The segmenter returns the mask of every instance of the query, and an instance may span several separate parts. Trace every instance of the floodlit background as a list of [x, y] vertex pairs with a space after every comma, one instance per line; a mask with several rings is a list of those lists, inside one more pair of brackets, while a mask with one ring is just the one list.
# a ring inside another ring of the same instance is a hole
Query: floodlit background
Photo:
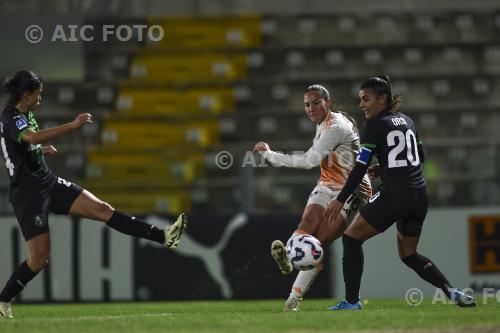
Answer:
[[[272, 239], [285, 239], [298, 223], [308, 197], [319, 176], [319, 169], [305, 170], [268, 167], [249, 153], [257, 141], [267, 141], [273, 150], [288, 152], [308, 150], [316, 130], [303, 111], [303, 90], [314, 82], [328, 87], [336, 107], [353, 115], [361, 128], [364, 119], [357, 107], [359, 84], [368, 77], [384, 73], [392, 77], [394, 91], [403, 96], [403, 111], [415, 120], [426, 151], [425, 173], [432, 207], [423, 234], [422, 251], [441, 265], [452, 281], [464, 287], [494, 285], [500, 271], [500, 7], [499, 1], [373, 1], [281, 0], [141, 1], [1, 0], [0, 5], [1, 79], [21, 69], [32, 69], [44, 79], [43, 102], [35, 114], [42, 129], [72, 120], [79, 112], [92, 112], [95, 122], [54, 142], [60, 155], [47, 161], [58, 175], [79, 184], [122, 211], [145, 216], [159, 215], [157, 223], [167, 223], [171, 216], [185, 210], [192, 218], [188, 241], [178, 256], [110, 232], [98, 225], [60, 217], [51, 219], [53, 246], [52, 272], [39, 276], [25, 292], [25, 300], [89, 300], [186, 298], [186, 291], [162, 289], [162, 278], [177, 279], [189, 286], [187, 276], [197, 272], [188, 298], [224, 298], [285, 297], [292, 282], [280, 276], [267, 252]], [[365, 295], [400, 297], [410, 286], [425, 287], [398, 259], [393, 228], [387, 234], [366, 243]], [[8, 199], [8, 179], [6, 171], [0, 179], [0, 246], [3, 250], [0, 274], [2, 285], [14, 266], [23, 260], [24, 247]], [[312, 292], [318, 297], [343, 294], [339, 242], [332, 249], [332, 264]], [[179, 261], [179, 265], [156, 266], [150, 251], [161, 260]], [[161, 275], [158, 282], [149, 281], [148, 268]], [[209, 247], [214, 249], [215, 257], [200, 260]], [[217, 272], [210, 268], [216, 257], [223, 261]], [[281, 290], [272, 289], [274, 283], [284, 286]], [[244, 223], [232, 222], [244, 215]]]

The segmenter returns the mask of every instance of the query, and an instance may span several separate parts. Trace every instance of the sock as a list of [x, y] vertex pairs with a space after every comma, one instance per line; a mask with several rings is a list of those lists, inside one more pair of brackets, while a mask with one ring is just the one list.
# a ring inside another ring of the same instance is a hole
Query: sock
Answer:
[[308, 234], [305, 231], [298, 229], [296, 230], [295, 230], [290, 238], [291, 238], [297, 235], [301, 235]]
[[430, 283], [436, 287], [442, 289], [449, 299], [450, 295], [449, 288], [452, 288], [450, 284], [444, 275], [432, 261], [424, 256], [417, 253], [409, 256], [401, 259], [404, 263], [415, 271], [421, 278]]
[[118, 211], [114, 211], [113, 215], [107, 223], [108, 226], [118, 231], [131, 236], [139, 237], [147, 239], [163, 244], [165, 240], [165, 235], [163, 230], [142, 220], [124, 213]]
[[344, 278], [346, 299], [349, 303], [354, 304], [360, 300], [360, 286], [363, 270], [364, 258], [362, 246], [362, 241], [353, 238], [343, 233], [342, 239], [343, 245], [343, 272]]
[[300, 270], [294, 282], [290, 295], [298, 299], [302, 299], [309, 289], [315, 279], [319, 273], [323, 268], [322, 263], [316, 267], [310, 270], [304, 271]]
[[11, 276], [3, 289], [0, 294], [0, 302], [10, 302], [12, 298], [16, 296], [25, 288], [27, 283], [33, 279], [38, 273], [32, 271], [27, 264], [27, 261], [24, 261], [16, 270]]

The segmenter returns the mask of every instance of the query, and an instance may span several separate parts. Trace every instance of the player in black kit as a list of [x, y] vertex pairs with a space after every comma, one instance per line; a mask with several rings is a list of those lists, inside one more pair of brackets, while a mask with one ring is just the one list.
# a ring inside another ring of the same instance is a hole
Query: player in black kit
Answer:
[[[359, 298], [361, 280], [363, 269], [363, 254], [362, 245], [364, 241], [386, 230], [397, 221], [397, 241], [399, 256], [404, 263], [411, 268], [424, 280], [439, 288], [456, 304], [462, 307], [476, 306], [474, 298], [453, 287], [433, 262], [416, 251], [428, 205], [428, 197], [426, 191], [426, 183], [422, 173], [421, 163], [425, 161], [421, 142], [412, 119], [397, 110], [397, 97], [392, 95], [390, 80], [386, 75], [367, 79], [362, 85], [359, 93], [360, 101], [359, 107], [365, 113], [366, 121], [360, 139], [361, 147], [356, 162], [345, 185], [335, 201], [331, 203], [325, 212], [326, 221], [333, 221], [340, 211], [344, 203], [355, 190], [366, 172], [372, 179], [380, 175], [382, 183], [380, 189], [359, 211], [352, 224], [347, 228], [342, 237], [343, 245], [343, 269], [346, 295], [346, 299], [328, 309], [333, 310], [358, 310], [363, 308]], [[378, 159], [378, 164], [369, 167], [371, 161], [374, 156]]]
[[10, 277], [0, 294], [0, 317], [12, 317], [10, 300], [19, 294], [29, 281], [48, 264], [50, 249], [48, 218], [49, 213], [75, 215], [103, 222], [108, 226], [125, 234], [144, 238], [164, 244], [168, 248], [173, 249], [178, 246], [182, 232], [188, 222], [183, 212], [174, 224], [164, 229], [160, 229], [132, 216], [116, 210], [109, 204], [100, 200], [88, 191], [62, 178], [56, 176], [47, 166], [44, 155], [55, 155], [58, 151], [52, 146], [41, 145], [92, 122], [92, 116], [88, 113], [79, 114], [72, 122], [52, 128], [40, 130], [32, 112], [40, 104], [43, 85], [41, 80], [34, 72], [22, 70], [6, 81], [5, 86], [9, 99], [0, 116], [1, 145], [6, 166], [10, 180], [9, 197], [28, 248], [28, 259], [21, 264]]

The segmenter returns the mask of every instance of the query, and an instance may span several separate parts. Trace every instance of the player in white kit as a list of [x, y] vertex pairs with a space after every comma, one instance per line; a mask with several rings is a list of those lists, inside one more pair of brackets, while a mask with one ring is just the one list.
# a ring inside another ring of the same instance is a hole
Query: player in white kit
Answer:
[[[358, 130], [353, 119], [343, 112], [335, 111], [328, 90], [320, 85], [312, 85], [305, 90], [304, 103], [306, 113], [312, 122], [316, 124], [316, 134], [311, 148], [306, 153], [290, 155], [272, 151], [266, 142], [258, 142], [254, 148], [254, 153], [260, 153], [262, 157], [274, 166], [309, 169], [320, 166], [321, 174], [317, 184], [310, 195], [303, 213], [302, 219], [293, 235], [305, 233], [315, 236], [325, 249], [337, 238], [341, 235], [347, 226], [353, 219], [358, 209], [367, 201], [371, 194], [370, 183], [366, 175], [358, 188], [344, 205], [342, 212], [335, 221], [325, 221], [322, 215], [331, 201], [335, 199], [344, 185], [355, 162], [360, 147]], [[295, 311], [299, 310], [300, 303], [313, 281], [324, 266], [323, 261], [313, 269], [305, 271], [299, 271], [284, 309]], [[271, 246], [271, 254], [283, 274], [290, 274], [294, 269], [286, 256], [286, 251], [283, 242], [276, 239]]]

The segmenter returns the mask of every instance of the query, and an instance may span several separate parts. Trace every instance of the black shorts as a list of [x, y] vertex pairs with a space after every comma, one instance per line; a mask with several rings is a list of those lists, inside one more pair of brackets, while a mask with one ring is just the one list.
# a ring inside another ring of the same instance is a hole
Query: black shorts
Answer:
[[397, 226], [398, 232], [405, 236], [413, 237], [414, 236], [419, 236], [427, 213], [428, 205], [428, 196], [425, 188], [422, 188], [395, 195], [382, 191], [378, 192], [369, 199], [368, 203], [363, 206], [359, 211], [362, 217], [372, 226], [380, 232], [387, 230], [393, 223], [397, 222]]
[[49, 211], [58, 214], [67, 215], [73, 203], [83, 190], [80, 186], [69, 182], [59, 177], [57, 182], [49, 193], [34, 193], [23, 199], [15, 202], [13, 206], [15, 214], [20, 225], [23, 236], [26, 241], [49, 231], [48, 220]]

